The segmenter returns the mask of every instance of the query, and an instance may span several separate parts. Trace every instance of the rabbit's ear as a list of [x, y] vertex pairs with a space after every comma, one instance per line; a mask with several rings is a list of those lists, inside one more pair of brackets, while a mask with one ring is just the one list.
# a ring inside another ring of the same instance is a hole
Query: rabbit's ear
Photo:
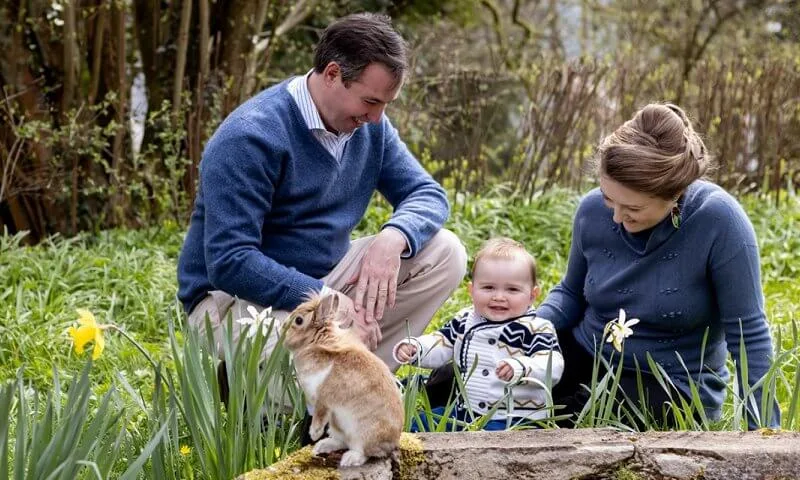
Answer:
[[321, 323], [327, 322], [330, 319], [334, 318], [339, 306], [339, 298], [338, 294], [328, 294], [322, 298], [317, 309], [316, 320]]

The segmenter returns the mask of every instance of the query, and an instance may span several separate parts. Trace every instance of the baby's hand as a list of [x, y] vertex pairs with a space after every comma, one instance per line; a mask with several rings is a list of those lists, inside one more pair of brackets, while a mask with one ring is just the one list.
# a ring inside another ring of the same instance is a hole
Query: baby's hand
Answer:
[[400, 362], [406, 363], [415, 357], [417, 352], [417, 348], [413, 344], [407, 343], [403, 343], [398, 347], [396, 352], [397, 358]]
[[496, 369], [496, 373], [497, 377], [504, 381], [510, 381], [514, 374], [512, 367], [506, 362], [500, 362]]

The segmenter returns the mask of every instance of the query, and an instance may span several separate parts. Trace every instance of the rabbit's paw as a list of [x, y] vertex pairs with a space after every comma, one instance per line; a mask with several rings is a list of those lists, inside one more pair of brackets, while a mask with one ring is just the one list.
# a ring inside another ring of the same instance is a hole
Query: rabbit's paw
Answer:
[[343, 454], [343, 455], [339, 465], [341, 467], [353, 467], [362, 465], [366, 462], [367, 458], [362, 452], [355, 450], [349, 450]]
[[312, 452], [313, 456], [318, 456], [346, 448], [345, 444], [339, 440], [332, 438], [328, 437], [320, 441], [314, 445]]
[[309, 435], [312, 440], [315, 441], [319, 439], [323, 436], [325, 429], [325, 425], [321, 422], [312, 422], [309, 429]]

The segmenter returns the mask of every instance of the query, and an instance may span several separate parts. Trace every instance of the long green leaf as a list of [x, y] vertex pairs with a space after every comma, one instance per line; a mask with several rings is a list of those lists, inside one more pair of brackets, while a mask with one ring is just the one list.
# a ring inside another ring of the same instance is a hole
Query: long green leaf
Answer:
[[142, 469], [144, 464], [148, 460], [159, 443], [163, 441], [165, 433], [169, 425], [169, 422], [165, 422], [148, 443], [137, 458], [132, 462], [120, 477], [120, 480], [132, 480], [137, 479], [139, 474]]

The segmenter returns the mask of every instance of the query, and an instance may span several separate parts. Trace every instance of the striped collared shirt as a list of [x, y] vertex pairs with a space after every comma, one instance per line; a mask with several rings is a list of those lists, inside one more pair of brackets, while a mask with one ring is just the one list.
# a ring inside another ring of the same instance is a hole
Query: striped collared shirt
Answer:
[[328, 152], [335, 158], [337, 162], [340, 162], [347, 142], [352, 136], [354, 131], [347, 133], [335, 134], [327, 130], [322, 120], [318, 110], [314, 103], [307, 85], [307, 80], [313, 70], [304, 75], [299, 76], [291, 80], [287, 86], [288, 91], [295, 101], [307, 126], [313, 135]]
[[[313, 135], [328, 152], [340, 163], [347, 142], [356, 130], [349, 133], [335, 134], [327, 130], [312, 99], [308, 86], [307, 81], [313, 69], [306, 74], [292, 79], [287, 86], [287, 90], [295, 101], [307, 126]], [[408, 258], [410, 253], [409, 247], [410, 243], [405, 233], [396, 228], [390, 226], [384, 228], [391, 228], [401, 234], [405, 240], [407, 246], [401, 257]], [[327, 293], [327, 286], [323, 286], [322, 295]]]

